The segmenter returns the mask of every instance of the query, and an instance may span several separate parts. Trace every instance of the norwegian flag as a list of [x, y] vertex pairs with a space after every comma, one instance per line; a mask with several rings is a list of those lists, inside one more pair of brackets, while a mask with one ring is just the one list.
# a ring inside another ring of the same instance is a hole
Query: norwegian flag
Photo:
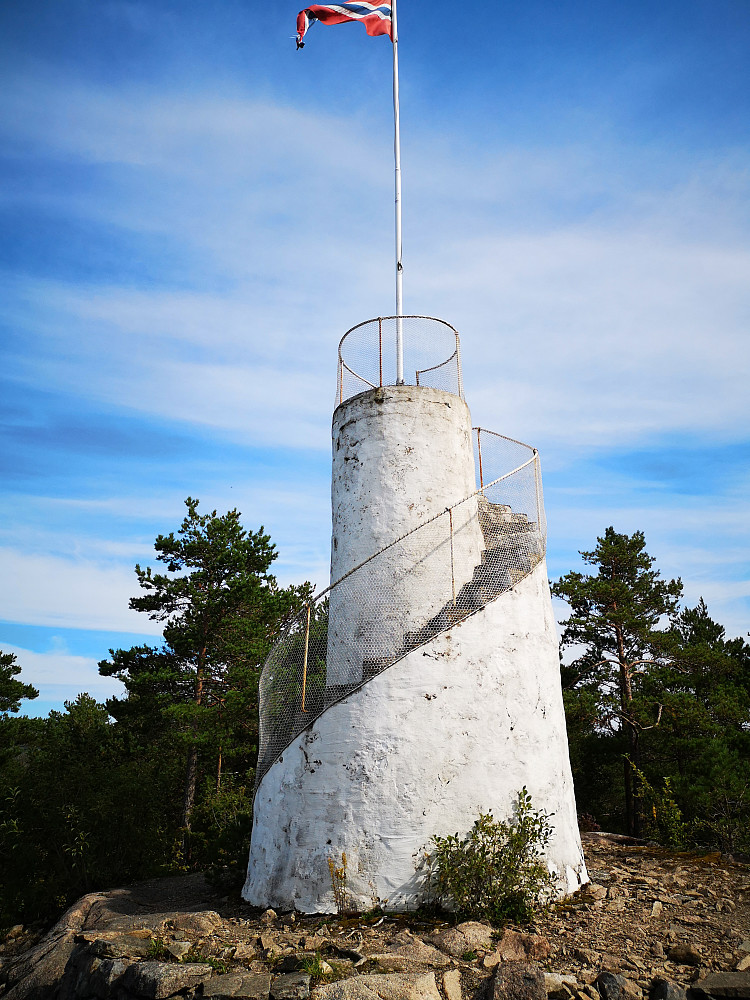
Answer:
[[352, 21], [361, 21], [365, 26], [368, 36], [387, 35], [392, 39], [391, 2], [387, 0], [380, 2], [369, 2], [369, 0], [352, 0], [354, 1], [334, 4], [314, 4], [300, 12], [297, 19], [297, 49], [304, 47], [304, 37], [311, 24], [317, 20], [325, 24], [336, 24]]

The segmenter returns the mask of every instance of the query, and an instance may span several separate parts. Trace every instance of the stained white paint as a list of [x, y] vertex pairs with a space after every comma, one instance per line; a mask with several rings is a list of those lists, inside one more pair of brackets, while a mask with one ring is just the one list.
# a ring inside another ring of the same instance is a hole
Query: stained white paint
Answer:
[[[333, 416], [332, 531], [331, 577], [332, 583], [401, 536], [470, 496], [476, 490], [470, 412], [464, 401], [452, 393], [425, 387], [391, 386], [362, 393], [339, 405]], [[361, 681], [363, 659], [391, 658], [406, 633], [420, 627], [444, 606], [455, 584], [457, 592], [471, 578], [484, 546], [474, 497], [453, 511], [453, 560], [452, 564], [448, 515], [389, 549], [331, 594], [327, 662], [328, 685]]]
[[[391, 910], [416, 908], [421, 898], [420, 858], [434, 834], [467, 833], [481, 810], [506, 818], [519, 790], [526, 785], [536, 806], [553, 814], [554, 835], [545, 855], [563, 894], [587, 880], [578, 832], [560, 683], [558, 648], [544, 561], [510, 590], [472, 616], [409, 653], [329, 709], [293, 742], [262, 779], [255, 801], [253, 835], [244, 897], [254, 905], [330, 913], [335, 907], [328, 862], [347, 857], [347, 886], [354, 904], [365, 909], [378, 900]], [[333, 503], [332, 579], [336, 580], [401, 535], [473, 493], [475, 484], [469, 410], [458, 397], [433, 389], [407, 386], [376, 389], [346, 401], [333, 415]], [[450, 554], [444, 523], [437, 531], [420, 529], [351, 576], [331, 593], [327, 673], [328, 685], [362, 680], [364, 659], [391, 654], [406, 631], [421, 625], [447, 604], [451, 594]], [[454, 577], [457, 590], [471, 578], [485, 545], [473, 500], [454, 511]]]
[[536, 806], [553, 813], [554, 834], [545, 856], [558, 876], [560, 892], [570, 892], [587, 879], [578, 831], [561, 693], [558, 653], [544, 561], [528, 577], [476, 614], [412, 652], [323, 715], [291, 745], [263, 779], [257, 795], [248, 877], [243, 894], [251, 904], [311, 912], [335, 911], [328, 861], [347, 853], [348, 887], [356, 904], [366, 908], [379, 898], [390, 909], [415, 908], [420, 897], [419, 857], [433, 834], [466, 833], [480, 811], [492, 810], [497, 817], [507, 816], [518, 789], [526, 785]]

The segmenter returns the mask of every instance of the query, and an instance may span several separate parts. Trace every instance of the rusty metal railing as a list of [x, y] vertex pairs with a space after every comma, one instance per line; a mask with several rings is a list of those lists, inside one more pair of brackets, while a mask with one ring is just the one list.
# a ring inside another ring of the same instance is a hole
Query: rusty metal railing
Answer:
[[[336, 406], [355, 394], [374, 388], [397, 384], [396, 343], [397, 317], [390, 316], [376, 318], [357, 325], [345, 333], [339, 344]], [[463, 398], [459, 334], [454, 327], [444, 321], [432, 317], [411, 315], [398, 318], [401, 322], [404, 356], [404, 384], [442, 389]]]

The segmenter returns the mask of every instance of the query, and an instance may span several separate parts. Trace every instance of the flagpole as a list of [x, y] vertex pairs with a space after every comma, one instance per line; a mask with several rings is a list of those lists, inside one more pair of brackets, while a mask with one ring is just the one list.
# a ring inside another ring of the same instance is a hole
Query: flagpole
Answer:
[[395, 238], [396, 272], [396, 382], [399, 386], [404, 384], [403, 359], [403, 291], [401, 189], [400, 115], [399, 108], [398, 43], [397, 16], [397, 0], [391, 0], [392, 35], [393, 51], [393, 93], [394, 115], [394, 151], [395, 173]]

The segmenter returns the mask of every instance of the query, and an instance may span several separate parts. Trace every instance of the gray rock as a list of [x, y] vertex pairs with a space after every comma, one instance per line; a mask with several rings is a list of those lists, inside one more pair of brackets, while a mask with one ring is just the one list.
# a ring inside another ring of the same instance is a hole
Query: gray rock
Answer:
[[120, 985], [126, 991], [151, 1000], [162, 1000], [175, 994], [184, 989], [197, 986], [211, 977], [213, 970], [209, 964], [171, 964], [153, 961], [148, 961], [130, 965], [123, 976]]
[[230, 974], [215, 976], [203, 985], [203, 996], [215, 1000], [260, 1000], [268, 1000], [270, 991], [271, 977], [266, 974], [238, 973], [230, 973]]
[[693, 941], [678, 943], [669, 949], [668, 956], [670, 960], [678, 964], [689, 965], [700, 965], [702, 956], [698, 945]]
[[314, 992], [314, 1000], [441, 1000], [433, 972], [427, 973], [359, 976], [316, 988]]
[[[113, 990], [120, 982], [130, 963], [123, 959], [118, 959], [95, 960], [89, 972], [87, 986], [87, 992], [99, 998], [108, 998]], [[79, 990], [78, 995], [85, 995]]]
[[539, 966], [531, 963], [517, 962], [506, 962], [496, 966], [487, 994], [488, 1000], [546, 1000], [547, 995], [546, 990], [544, 973]]
[[547, 958], [550, 953], [550, 945], [546, 938], [539, 935], [530, 935], [506, 929], [493, 952], [485, 957], [483, 965], [487, 968], [492, 968], [500, 962], [514, 961], [519, 962], [533, 961]]
[[573, 953], [573, 956], [575, 960], [585, 966], [593, 968], [597, 968], [600, 963], [600, 956], [598, 952], [590, 949], [576, 948]]
[[123, 934], [116, 932], [89, 932], [76, 936], [76, 941], [88, 941], [91, 954], [104, 958], [146, 958], [151, 946], [150, 940], [128, 934]]
[[443, 991], [447, 1000], [462, 1000], [461, 975], [460, 970], [455, 968], [447, 971], [443, 974]]
[[688, 991], [688, 1000], [702, 1000], [706, 997], [720, 998], [737, 998], [737, 1000], [750, 1000], [750, 971], [743, 972], [728, 972], [711, 974], [698, 981]]
[[375, 961], [384, 969], [395, 972], [407, 972], [413, 970], [415, 966], [430, 966], [439, 968], [449, 966], [450, 960], [440, 949], [416, 939], [412, 939], [405, 943], [400, 945], [392, 951], [367, 956], [368, 960]]
[[563, 975], [552, 973], [544, 973], [545, 988], [547, 996], [553, 1000], [570, 1000], [571, 995], [573, 995], [578, 986], [577, 977], [570, 975]]
[[628, 985], [624, 976], [605, 971], [600, 973], [596, 978], [595, 983], [602, 1000], [625, 1000], [628, 990]]
[[179, 961], [191, 950], [192, 946], [191, 942], [187, 941], [172, 941], [165, 944], [166, 951]]
[[686, 1000], [686, 993], [684, 989], [662, 978], [653, 979], [649, 993], [649, 1000]]
[[222, 918], [217, 912], [210, 910], [196, 912], [174, 913], [167, 922], [176, 930], [187, 931], [204, 935], [212, 933], [222, 925]]
[[586, 895], [595, 900], [604, 899], [607, 894], [607, 888], [597, 883], [590, 883], [582, 888], [581, 893]]
[[93, 954], [91, 944], [81, 942], [74, 950], [67, 964], [65, 972], [54, 995], [57, 1000], [77, 1000], [82, 997], [94, 997], [106, 999], [113, 995], [112, 990], [119, 985], [122, 978], [130, 963], [124, 958], [102, 959]]
[[37, 1000], [48, 997], [62, 979], [71, 956], [76, 948], [75, 935], [80, 932], [93, 905], [102, 898], [101, 894], [90, 894], [83, 897], [70, 907], [48, 934], [37, 944], [16, 959], [12, 960], [2, 969], [7, 991], [3, 996], [3, 1000]]
[[435, 934], [432, 938], [433, 943], [444, 952], [459, 958], [468, 951], [481, 950], [491, 950], [493, 946], [492, 937], [492, 929], [487, 925], [473, 921], [469, 921]]
[[275, 977], [270, 988], [270, 995], [273, 1000], [307, 1000], [310, 994], [310, 975], [300, 972], [295, 972], [290, 974], [282, 975]]

